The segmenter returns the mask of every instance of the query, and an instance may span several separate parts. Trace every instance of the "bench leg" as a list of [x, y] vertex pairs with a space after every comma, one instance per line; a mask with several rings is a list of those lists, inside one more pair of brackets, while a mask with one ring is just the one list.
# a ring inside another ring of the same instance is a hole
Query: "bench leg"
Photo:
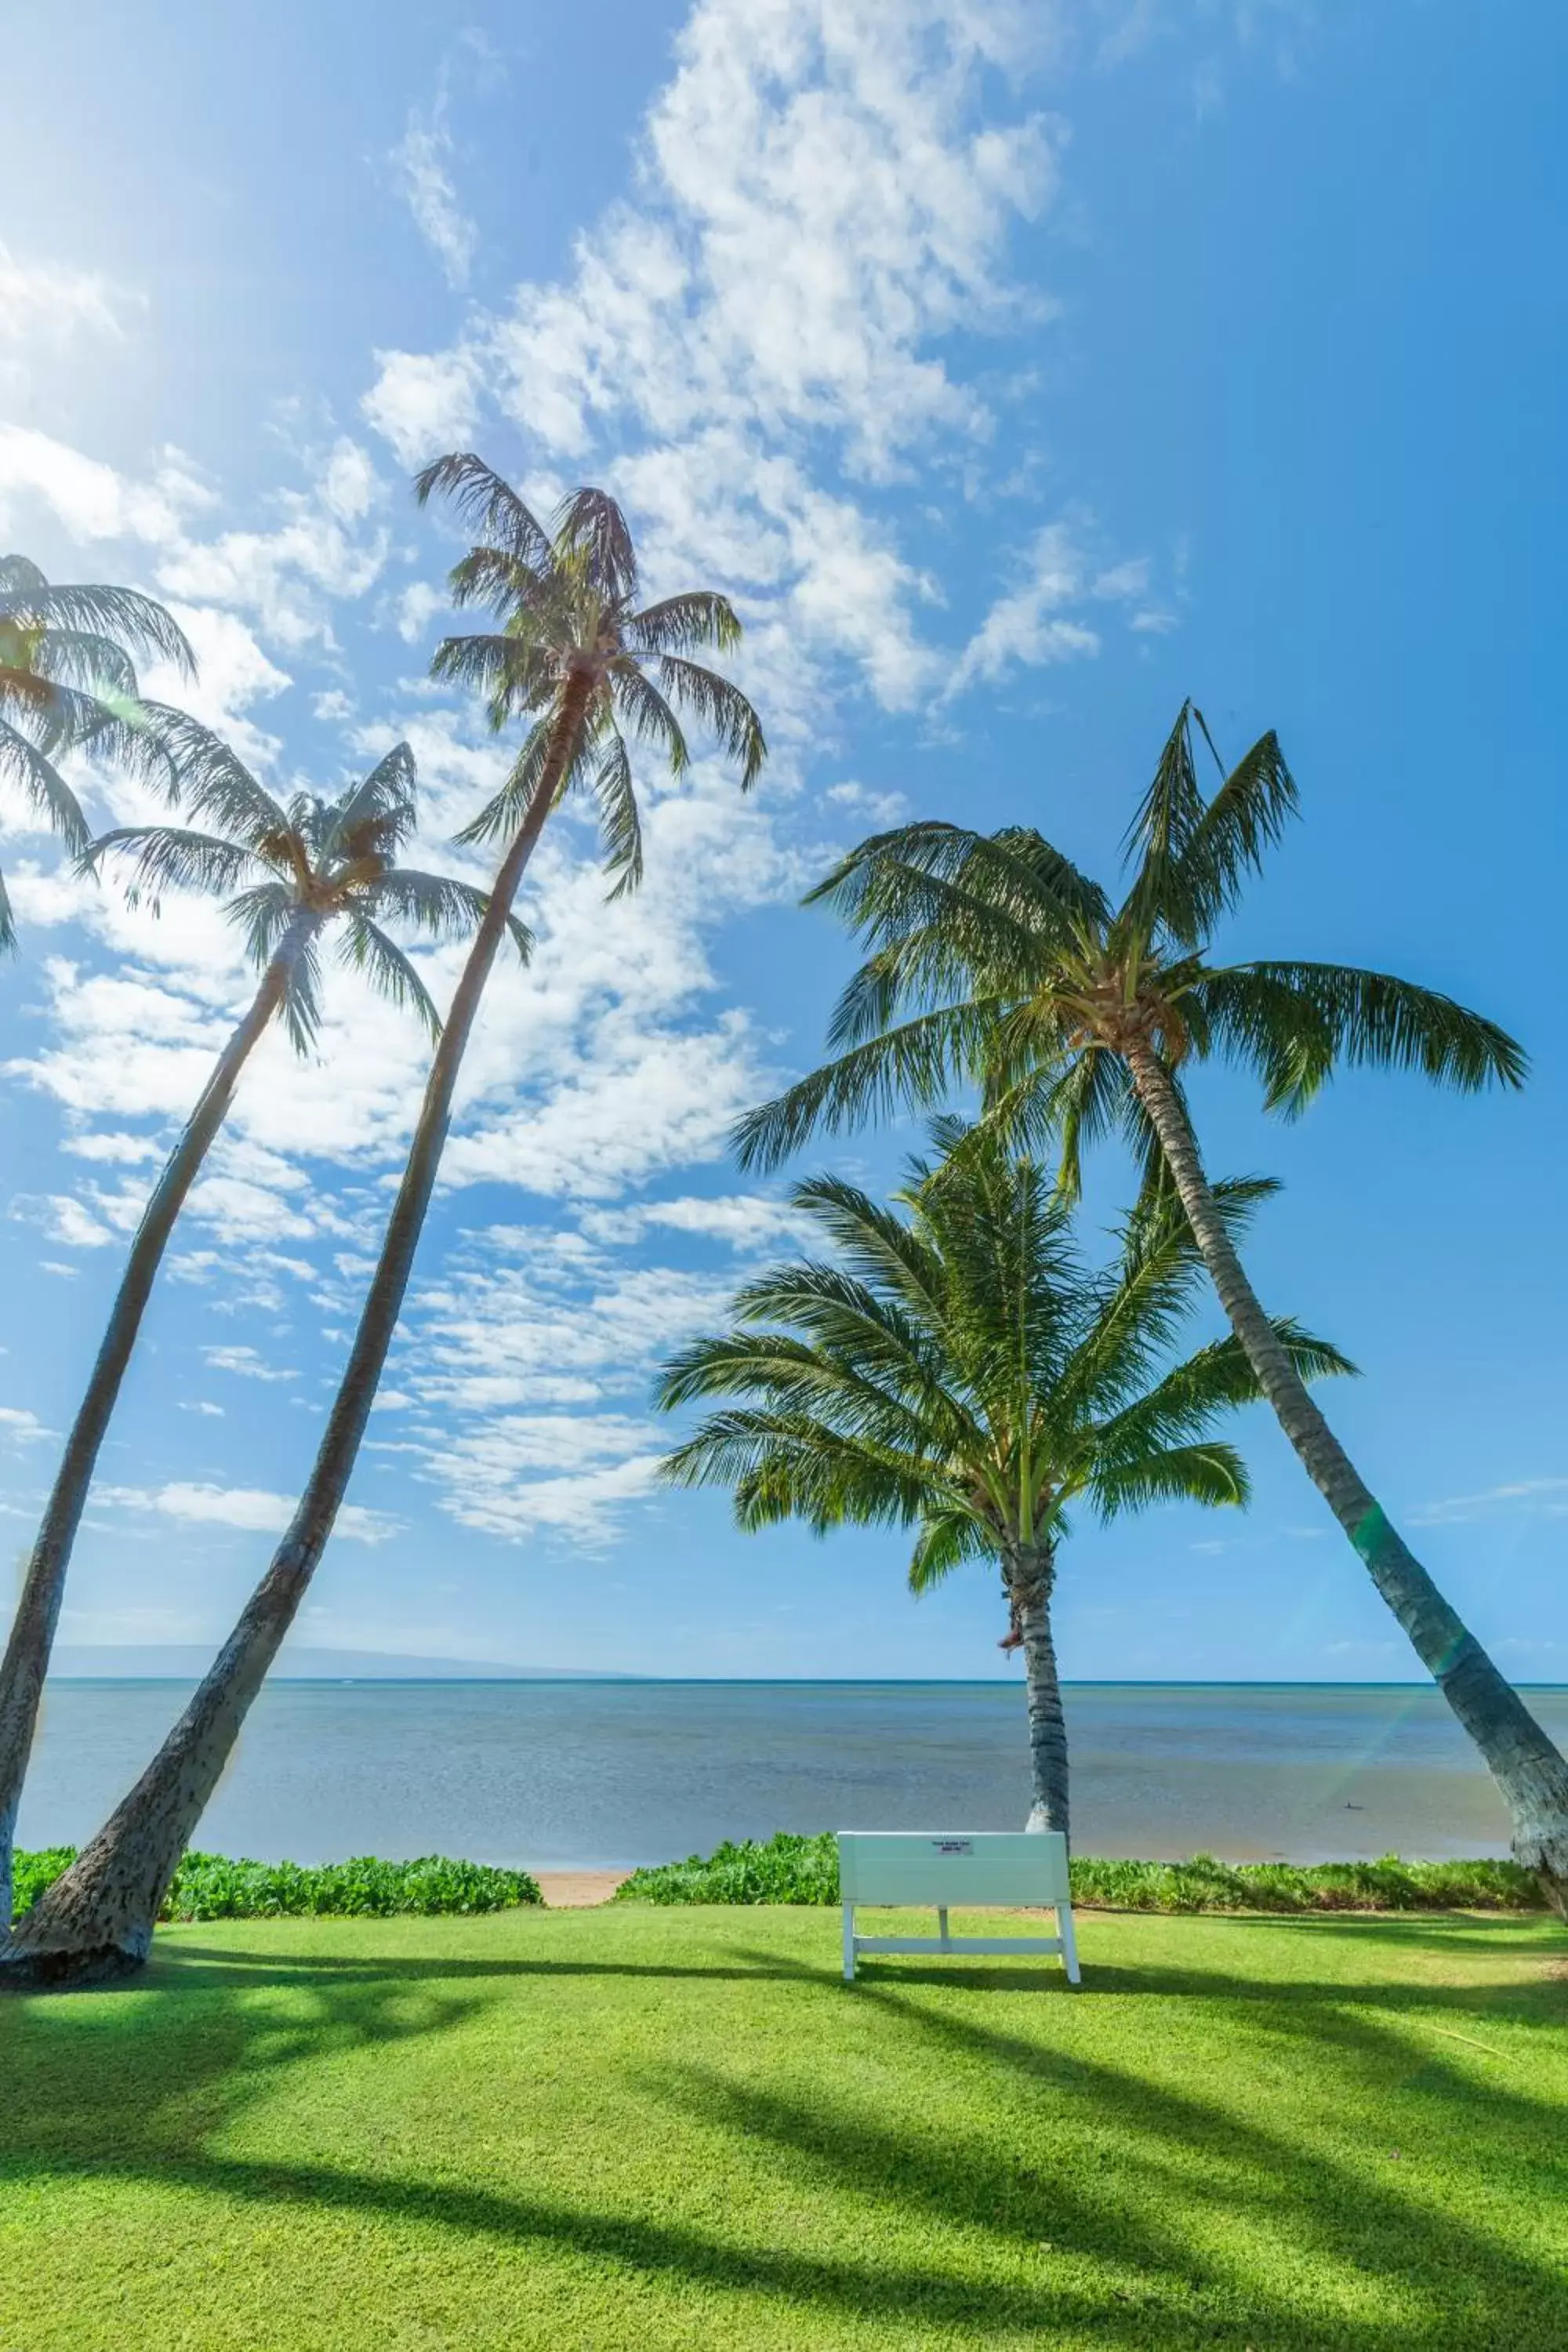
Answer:
[[843, 1974], [846, 1981], [854, 1981], [856, 1974], [855, 1930], [855, 1906], [846, 1903], [843, 1906]]
[[1057, 1906], [1057, 1919], [1066, 1975], [1070, 1985], [1078, 1986], [1081, 1980], [1077, 1953], [1073, 1919], [1070, 1905]]

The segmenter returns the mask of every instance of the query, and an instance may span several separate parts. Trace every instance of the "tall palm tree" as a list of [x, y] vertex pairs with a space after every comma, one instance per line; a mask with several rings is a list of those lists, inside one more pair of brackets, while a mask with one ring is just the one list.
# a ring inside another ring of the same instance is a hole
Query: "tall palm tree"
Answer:
[[[63, 753], [86, 749], [141, 770], [158, 761], [156, 736], [137, 701], [136, 656], [148, 656], [169, 659], [186, 677], [195, 674], [195, 659], [185, 636], [163, 605], [133, 590], [104, 584], [52, 584], [30, 560], [15, 553], [0, 557], [0, 774], [16, 785], [74, 855], [85, 850], [91, 835], [77, 798], [55, 762]], [[0, 950], [15, 948], [15, 928], [7, 893], [0, 877]]]
[[[1089, 1267], [1074, 1239], [1072, 1205], [1030, 1158], [1014, 1155], [1000, 1134], [943, 1119], [932, 1130], [942, 1161], [915, 1161], [891, 1208], [834, 1177], [807, 1181], [794, 1192], [836, 1254], [767, 1272], [735, 1298], [736, 1328], [690, 1343], [665, 1370], [657, 1396], [666, 1409], [717, 1398], [737, 1401], [710, 1417], [661, 1465], [671, 1483], [732, 1486], [736, 1522], [748, 1532], [798, 1517], [820, 1536], [842, 1525], [894, 1525], [917, 1531], [908, 1580], [920, 1593], [969, 1559], [996, 1564], [1011, 1622], [1002, 1647], [1024, 1650], [1032, 1780], [1028, 1829], [1069, 1831], [1068, 1748], [1050, 1619], [1059, 1552], [1079, 1504], [1104, 1522], [1158, 1503], [1244, 1504], [1249, 1487], [1237, 1450], [1213, 1433], [1225, 1416], [1261, 1392], [1243, 1349], [1233, 1337], [1173, 1360], [1204, 1269], [1185, 1219], [1171, 1195], [1149, 1194], [1124, 1224], [1111, 1265]], [[1270, 1331], [1301, 1379], [1352, 1369], [1329, 1344], [1280, 1321]], [[1216, 1185], [1216, 1213], [1231, 1231], [1269, 1184]]]
[[1010, 826], [989, 835], [939, 822], [903, 826], [860, 844], [809, 896], [837, 909], [873, 951], [844, 992], [831, 1027], [837, 1057], [744, 1121], [737, 1143], [746, 1163], [775, 1162], [818, 1127], [837, 1128], [894, 1105], [938, 1101], [955, 1082], [979, 1085], [989, 1121], [1018, 1139], [1055, 1139], [1070, 1190], [1083, 1143], [1120, 1127], [1177, 1191], [1226, 1314], [1290, 1443], [1495, 1779], [1511, 1814], [1514, 1852], [1568, 1916], [1568, 1765], [1392, 1526], [1277, 1341], [1214, 1202], [1182, 1087], [1183, 1067], [1215, 1057], [1237, 1061], [1261, 1079], [1268, 1108], [1299, 1113], [1341, 1065], [1406, 1068], [1463, 1091], [1521, 1085], [1526, 1058], [1504, 1031], [1445, 997], [1382, 972], [1298, 961], [1213, 961], [1209, 940], [1298, 809], [1297, 791], [1274, 733], [1265, 734], [1208, 796], [1197, 776], [1193, 729], [1207, 733], [1190, 704], [1183, 709], [1127, 837], [1131, 881], [1118, 900], [1032, 829]]
[[[393, 861], [416, 824], [416, 764], [406, 743], [397, 744], [364, 779], [331, 802], [300, 792], [284, 805], [267, 792], [223, 740], [182, 713], [153, 708], [157, 733], [176, 761], [185, 813], [219, 829], [153, 825], [117, 829], [89, 845], [81, 863], [95, 869], [106, 859], [129, 860], [131, 903], [175, 887], [222, 896], [260, 978], [252, 1000], [224, 1046], [152, 1193], [134, 1237], [94, 1368], [72, 1426], [27, 1568], [0, 1673], [0, 1921], [10, 1924], [12, 1837], [71, 1551], [103, 1438], [129, 1364], [153, 1285], [179, 1213], [227, 1113], [245, 1062], [274, 1018], [280, 1017], [299, 1051], [309, 1051], [319, 1027], [321, 945], [336, 930], [339, 961], [363, 971], [379, 992], [413, 1010], [435, 1038], [441, 1024], [418, 973], [377, 919], [388, 917], [438, 940], [476, 928], [487, 910], [486, 896], [463, 882], [400, 866]], [[517, 925], [518, 946], [526, 953], [529, 940]]]
[[636, 887], [642, 853], [626, 734], [654, 744], [677, 775], [689, 758], [676, 710], [684, 705], [739, 763], [743, 789], [755, 780], [765, 753], [762, 727], [749, 701], [730, 681], [689, 658], [698, 647], [733, 648], [742, 627], [727, 598], [694, 590], [640, 608], [636, 551], [621, 509], [604, 491], [586, 488], [564, 499], [548, 532], [510, 486], [473, 454], [440, 459], [416, 478], [420, 503], [439, 492], [479, 539], [451, 574], [455, 601], [489, 606], [500, 626], [486, 635], [446, 639], [434, 657], [435, 675], [479, 688], [496, 731], [521, 719], [527, 730], [505, 785], [462, 837], [503, 845], [489, 904], [455, 992], [373, 1282], [311, 1475], [273, 1559], [216, 1662], [148, 1769], [69, 1871], [41, 1898], [0, 1956], [0, 1981], [74, 1983], [138, 1966], [147, 1954], [162, 1896], [321, 1557], [352, 1472], [412, 1269], [448, 1127], [456, 1078], [515, 894], [549, 814], [574, 784], [595, 795], [616, 893]]

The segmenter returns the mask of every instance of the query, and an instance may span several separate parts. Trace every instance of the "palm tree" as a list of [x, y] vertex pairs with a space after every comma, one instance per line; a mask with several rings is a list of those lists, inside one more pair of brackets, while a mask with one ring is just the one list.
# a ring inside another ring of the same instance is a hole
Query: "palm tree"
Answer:
[[[738, 1401], [707, 1419], [661, 1465], [671, 1483], [732, 1486], [736, 1523], [748, 1532], [798, 1517], [820, 1536], [844, 1525], [893, 1525], [916, 1530], [908, 1580], [921, 1593], [968, 1559], [996, 1563], [1011, 1622], [1002, 1647], [1024, 1650], [1032, 1774], [1031, 1830], [1069, 1830], [1068, 1748], [1050, 1620], [1058, 1554], [1080, 1503], [1103, 1522], [1159, 1503], [1245, 1504], [1249, 1481], [1236, 1449], [1212, 1433], [1225, 1415], [1260, 1394], [1256, 1376], [1234, 1337], [1172, 1360], [1203, 1267], [1185, 1220], [1171, 1196], [1149, 1193], [1122, 1227], [1115, 1263], [1090, 1268], [1074, 1241], [1072, 1205], [1031, 1159], [1013, 1155], [1000, 1133], [940, 1120], [932, 1130], [942, 1161], [912, 1163], [905, 1187], [886, 1208], [842, 1180], [819, 1177], [794, 1192], [837, 1254], [764, 1273], [735, 1298], [736, 1328], [692, 1342], [665, 1370], [657, 1399], [667, 1409], [716, 1397]], [[1281, 1321], [1269, 1328], [1302, 1379], [1352, 1369], [1333, 1348]], [[1229, 1231], [1272, 1185], [1216, 1185], [1216, 1212]]]
[[1289, 1441], [1491, 1772], [1511, 1812], [1514, 1852], [1568, 1916], [1568, 1765], [1391, 1525], [1278, 1343], [1215, 1206], [1182, 1088], [1184, 1066], [1223, 1056], [1255, 1072], [1269, 1109], [1298, 1114], [1342, 1064], [1412, 1069], [1462, 1091], [1522, 1084], [1526, 1057], [1503, 1030], [1445, 997], [1382, 972], [1296, 961], [1211, 961], [1209, 939], [1298, 808], [1297, 790], [1272, 731], [1206, 797], [1197, 774], [1193, 735], [1203, 720], [1184, 705], [1127, 836], [1131, 881], [1118, 901], [1031, 828], [1009, 827], [989, 835], [942, 823], [918, 823], [870, 838], [849, 854], [809, 897], [836, 908], [873, 951], [844, 992], [831, 1027], [837, 1057], [744, 1120], [736, 1140], [744, 1163], [772, 1164], [819, 1127], [838, 1128], [882, 1108], [939, 1100], [954, 1082], [979, 1085], [988, 1121], [1019, 1140], [1056, 1139], [1066, 1187], [1075, 1188], [1081, 1146], [1119, 1127], [1178, 1192], [1227, 1317]]
[[[87, 749], [142, 770], [159, 759], [155, 734], [138, 704], [134, 657], [145, 655], [171, 660], [186, 677], [195, 675], [195, 657], [184, 634], [163, 606], [133, 590], [100, 584], [52, 584], [31, 561], [16, 553], [0, 557], [0, 775], [14, 782], [76, 856], [86, 848], [91, 835], [76, 796], [55, 763], [61, 753]], [[0, 950], [15, 948], [15, 929], [8, 898], [0, 877]]]
[[676, 709], [684, 705], [739, 763], [743, 789], [754, 782], [766, 751], [757, 713], [733, 684], [689, 657], [697, 647], [733, 648], [742, 628], [726, 597], [692, 591], [639, 609], [636, 551], [620, 508], [603, 491], [586, 488], [565, 499], [547, 532], [510, 487], [473, 454], [441, 458], [416, 478], [420, 503], [440, 492], [480, 538], [451, 574], [455, 602], [487, 605], [501, 625], [489, 634], [444, 640], [432, 665], [437, 677], [478, 686], [496, 731], [521, 719], [530, 723], [505, 785], [461, 837], [504, 844], [489, 904], [455, 992], [373, 1282], [311, 1475], [272, 1560], [214, 1664], [152, 1764], [70, 1870], [39, 1900], [0, 1956], [0, 1980], [74, 1983], [138, 1966], [147, 1953], [163, 1895], [318, 1565], [348, 1484], [401, 1307], [447, 1131], [455, 1081], [515, 894], [549, 814], [574, 784], [595, 795], [616, 894], [635, 887], [642, 870], [640, 835], [626, 733], [657, 746], [676, 775], [689, 759]]
[[300, 1052], [310, 1050], [319, 1027], [320, 952], [327, 933], [337, 930], [339, 961], [363, 971], [381, 993], [416, 1012], [434, 1038], [441, 1026], [423, 981], [376, 919], [389, 917], [437, 940], [460, 934], [481, 921], [489, 901], [469, 885], [393, 863], [416, 822], [416, 766], [407, 744], [400, 743], [363, 780], [331, 803], [300, 792], [285, 805], [270, 796], [224, 741], [179, 712], [153, 708], [157, 735], [176, 761], [184, 813], [219, 827], [211, 832], [162, 824], [117, 829], [89, 845], [80, 862], [94, 870], [107, 858], [130, 861], [129, 900], [149, 897], [155, 908], [165, 888], [200, 889], [223, 898], [260, 978], [252, 1001], [226, 1044], [149, 1199], [132, 1246], [97, 1360], [69, 1434], [28, 1565], [0, 1673], [0, 1921], [10, 1924], [13, 1831], [74, 1539], [101, 1445], [135, 1343], [150, 1293], [180, 1210], [226, 1118], [245, 1063], [272, 1021], [279, 1016]]

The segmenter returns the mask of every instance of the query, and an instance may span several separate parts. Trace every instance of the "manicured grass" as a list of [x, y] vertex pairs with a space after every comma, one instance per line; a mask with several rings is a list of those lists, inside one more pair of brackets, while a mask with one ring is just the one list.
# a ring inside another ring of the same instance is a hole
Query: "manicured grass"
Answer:
[[616, 1906], [584, 1913], [513, 1910], [481, 1918], [232, 1921], [169, 1929], [145, 1978], [114, 1992], [0, 2002], [0, 2345], [8, 2352], [103, 2352], [131, 2342], [194, 2352], [523, 2347], [891, 2351], [891, 2347], [1226, 2347], [1562, 2352], [1568, 2326], [1568, 1937], [1541, 1917], [1085, 1917], [1081, 1993], [1051, 1965], [871, 1960], [852, 1990], [838, 1980], [837, 1918], [814, 1910]]

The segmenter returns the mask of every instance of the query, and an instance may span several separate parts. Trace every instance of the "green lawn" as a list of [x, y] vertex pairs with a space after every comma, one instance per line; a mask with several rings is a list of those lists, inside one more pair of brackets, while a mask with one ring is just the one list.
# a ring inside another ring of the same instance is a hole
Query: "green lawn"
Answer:
[[1085, 1989], [1015, 1962], [868, 1961], [855, 1989], [841, 1985], [832, 1911], [619, 1908], [456, 1919], [246, 1921], [171, 1929], [133, 1989], [0, 2004], [0, 2352], [97, 2352], [97, 2347], [1356, 2347], [1563, 2352], [1568, 2326], [1568, 1937], [1545, 1919], [1081, 1917]]

